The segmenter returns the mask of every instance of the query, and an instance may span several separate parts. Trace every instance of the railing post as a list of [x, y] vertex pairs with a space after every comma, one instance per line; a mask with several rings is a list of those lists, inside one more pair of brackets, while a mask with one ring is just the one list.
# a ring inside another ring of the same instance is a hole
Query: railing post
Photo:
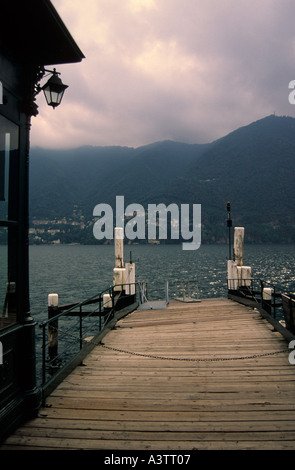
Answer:
[[169, 302], [169, 282], [167, 279], [166, 283], [166, 287], [165, 296], [166, 304], [170, 303]]
[[101, 331], [101, 313], [102, 309], [101, 308], [102, 300], [102, 296], [100, 293], [99, 297], [98, 302], [99, 300], [99, 331]]
[[273, 287], [273, 314], [275, 320], [276, 318], [276, 289], [274, 285]]
[[261, 307], [264, 308], [263, 295], [263, 282], [260, 278], [260, 289], [261, 303]]
[[50, 360], [57, 357], [58, 349], [58, 320], [49, 321], [58, 314], [58, 294], [48, 294], [48, 321], [49, 319], [48, 326], [48, 352]]
[[113, 285], [112, 288], [112, 313], [111, 318], [114, 318], [115, 314], [115, 290]]
[[82, 316], [82, 307], [80, 304], [79, 311], [79, 321], [80, 337], [80, 350], [82, 349], [83, 345], [83, 333]]
[[46, 340], [45, 329], [45, 325], [43, 325], [42, 328], [43, 331], [42, 332], [43, 343], [42, 348], [42, 385], [44, 385], [46, 381]]

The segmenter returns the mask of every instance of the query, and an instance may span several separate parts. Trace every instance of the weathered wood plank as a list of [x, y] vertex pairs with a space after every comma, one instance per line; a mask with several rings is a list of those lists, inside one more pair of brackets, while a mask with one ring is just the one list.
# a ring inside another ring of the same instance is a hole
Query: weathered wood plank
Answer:
[[256, 441], [239, 440], [238, 436], [234, 436], [232, 441], [226, 441], [222, 440], [218, 441], [214, 440], [210, 435], [208, 440], [188, 441], [135, 441], [126, 439], [120, 440], [87, 440], [82, 438], [74, 439], [52, 439], [35, 437], [26, 439], [22, 438], [11, 439], [11, 445], [3, 445], [1, 450], [19, 450], [21, 445], [22, 448], [29, 448], [35, 450], [74, 450], [78, 449], [89, 450], [104, 450], [108, 451], [113, 450], [133, 451], [144, 450], [174, 451], [215, 450], [294, 450], [294, 440], [288, 440], [280, 441], [276, 440]]
[[[146, 441], [179, 442], [183, 441], [194, 442], [209, 440], [220, 441], [230, 441], [234, 440], [243, 441], [263, 441], [270, 440], [272, 441], [295, 440], [295, 432], [291, 430], [269, 431], [263, 427], [259, 427], [256, 422], [256, 426], [260, 429], [251, 431], [251, 426], [244, 432], [238, 429], [231, 431], [221, 427], [215, 431], [212, 428], [207, 431], [201, 429], [194, 432], [189, 430], [178, 432], [166, 429], [162, 432], [155, 429], [149, 431], [143, 430], [139, 431], [121, 430], [117, 429], [113, 430], [87, 429], [82, 430], [83, 440], [88, 441], [115, 440]], [[77, 439], [77, 430], [73, 429], [35, 428], [23, 427], [13, 435], [28, 441], [36, 439]], [[228, 424], [224, 428], [228, 428]]]
[[105, 346], [98, 345], [84, 361], [85, 367], [77, 367], [47, 399], [48, 408], [41, 409], [38, 418], [26, 423], [7, 439], [0, 449], [111, 449], [134, 450], [237, 449], [295, 449], [295, 369], [288, 361], [288, 345], [285, 339], [256, 311], [227, 299], [205, 299], [198, 303], [172, 302], [167, 309], [160, 311], [137, 311], [120, 320], [104, 339]]
[[[94, 430], [109, 430], [161, 432], [234, 432], [239, 431], [247, 432], [254, 427], [256, 432], [264, 432], [273, 431], [273, 423], [270, 419], [263, 420], [263, 416], [258, 420], [251, 421], [247, 415], [243, 421], [239, 415], [239, 421], [233, 414], [230, 420], [224, 421], [222, 416], [219, 417], [220, 421], [216, 420], [216, 416], [209, 422], [208, 417], [202, 421], [194, 421], [190, 420], [184, 421], [175, 421], [171, 420], [167, 422], [159, 421], [127, 420], [113, 420], [87, 421], [75, 419], [71, 420], [60, 419], [62, 420], [45, 419], [39, 422], [37, 427], [32, 423], [28, 423], [19, 431], [15, 433], [18, 435], [43, 435], [43, 430], [55, 429], [57, 436], [65, 430], [70, 430], [74, 436], [75, 430], [83, 430], [87, 431]], [[279, 420], [280, 429], [289, 430], [293, 432], [294, 428], [294, 415], [292, 419], [283, 420], [279, 416]], [[162, 418], [159, 415], [158, 419]]]

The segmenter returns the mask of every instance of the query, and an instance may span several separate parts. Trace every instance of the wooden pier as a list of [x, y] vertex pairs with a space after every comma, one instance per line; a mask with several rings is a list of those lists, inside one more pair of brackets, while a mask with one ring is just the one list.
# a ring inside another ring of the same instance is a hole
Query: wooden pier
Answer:
[[163, 310], [137, 310], [118, 321], [116, 327], [112, 329], [86, 358], [83, 365], [76, 368], [52, 393], [47, 399], [47, 406], [41, 409], [37, 418], [24, 424], [0, 446], [0, 450], [47, 449], [162, 450], [272, 450], [295, 449], [295, 366], [289, 363], [288, 343], [257, 311], [228, 299], [205, 299], [195, 303], [172, 302]]

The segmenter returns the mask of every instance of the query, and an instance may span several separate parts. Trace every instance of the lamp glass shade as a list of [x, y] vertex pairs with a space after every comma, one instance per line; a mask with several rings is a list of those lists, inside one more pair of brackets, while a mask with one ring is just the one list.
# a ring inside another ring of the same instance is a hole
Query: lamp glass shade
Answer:
[[61, 80], [57, 75], [58, 74], [53, 74], [53, 75], [48, 81], [42, 88], [48, 105], [53, 107], [54, 108], [58, 106], [61, 102], [65, 89], [69, 87], [68, 86], [63, 84]]

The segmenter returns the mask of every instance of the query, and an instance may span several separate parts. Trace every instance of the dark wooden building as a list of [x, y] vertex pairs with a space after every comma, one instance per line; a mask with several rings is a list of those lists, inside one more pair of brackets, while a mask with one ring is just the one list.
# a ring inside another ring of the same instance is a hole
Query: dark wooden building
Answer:
[[25, 419], [34, 415], [40, 406], [42, 394], [36, 383], [35, 342], [35, 323], [30, 313], [29, 288], [28, 222], [28, 172], [31, 117], [39, 114], [35, 98], [40, 89], [40, 81], [44, 75], [46, 67], [50, 67], [60, 64], [80, 62], [84, 56], [49, 0], [11, 0], [1, 2], [0, 9], [1, 22], [0, 35], [0, 441]]

